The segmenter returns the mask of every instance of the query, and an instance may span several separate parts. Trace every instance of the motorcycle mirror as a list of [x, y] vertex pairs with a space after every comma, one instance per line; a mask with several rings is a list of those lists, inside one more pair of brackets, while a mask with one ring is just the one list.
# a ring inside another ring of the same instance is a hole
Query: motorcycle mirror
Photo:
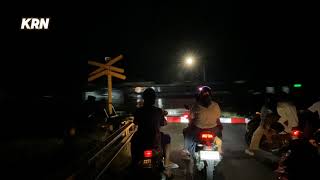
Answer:
[[167, 116], [168, 115], [168, 111], [164, 110], [163, 112], [164, 116]]

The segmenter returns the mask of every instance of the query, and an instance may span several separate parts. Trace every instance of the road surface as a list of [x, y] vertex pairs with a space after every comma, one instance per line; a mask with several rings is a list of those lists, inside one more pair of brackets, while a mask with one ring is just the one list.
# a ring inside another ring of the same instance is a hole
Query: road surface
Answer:
[[[217, 168], [217, 175], [216, 180], [274, 180], [276, 179], [273, 172], [271, 167], [267, 165], [257, 158], [251, 157], [245, 154], [244, 152], [246, 145], [244, 140], [245, 126], [244, 124], [224, 124], [223, 137], [223, 144], [224, 158], [220, 163]], [[180, 167], [173, 171], [175, 180], [186, 180], [186, 167], [184, 161], [182, 160], [183, 138], [182, 131], [186, 124], [171, 123], [162, 129], [162, 131], [171, 135], [172, 141], [171, 152], [170, 157], [173, 162], [177, 163]], [[120, 179], [127, 179], [126, 173], [121, 173], [122, 175]], [[104, 179], [108, 179], [111, 177], [107, 175]], [[113, 174], [112, 179], [116, 178], [115, 174]], [[124, 163], [128, 160], [123, 159]], [[127, 158], [129, 156], [124, 156]], [[122, 162], [117, 162], [120, 164]]]

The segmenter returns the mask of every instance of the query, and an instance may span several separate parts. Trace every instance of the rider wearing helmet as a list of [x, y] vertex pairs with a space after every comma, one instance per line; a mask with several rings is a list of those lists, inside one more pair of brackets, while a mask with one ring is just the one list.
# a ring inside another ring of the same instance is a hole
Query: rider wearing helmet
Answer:
[[185, 143], [185, 147], [192, 155], [195, 151], [195, 139], [198, 133], [204, 130], [208, 130], [213, 132], [217, 135], [217, 139], [216, 139], [219, 150], [221, 152], [222, 127], [220, 121], [221, 111], [218, 103], [212, 100], [212, 92], [210, 87], [206, 86], [203, 86], [198, 89], [198, 92], [196, 98], [196, 102], [190, 109], [190, 120], [189, 125], [184, 131]]
[[156, 98], [156, 92], [151, 88], [147, 88], [143, 93], [143, 105], [137, 109], [134, 115], [134, 124], [138, 125], [138, 129], [132, 139], [131, 149], [132, 157], [132, 161], [135, 165], [139, 159], [139, 152], [141, 152], [145, 149], [150, 148], [162, 148], [164, 151], [165, 160], [164, 164], [166, 168], [178, 168], [178, 165], [174, 163], [169, 160], [170, 143], [171, 139], [169, 135], [165, 134], [160, 131], [160, 127], [166, 125], [166, 121], [164, 116], [165, 114], [163, 110], [159, 108], [154, 106]]

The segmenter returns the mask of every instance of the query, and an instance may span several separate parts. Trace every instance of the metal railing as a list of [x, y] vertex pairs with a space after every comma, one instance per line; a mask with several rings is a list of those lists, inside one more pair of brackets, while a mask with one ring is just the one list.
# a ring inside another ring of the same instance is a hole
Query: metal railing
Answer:
[[129, 143], [136, 130], [136, 127], [132, 121], [133, 120], [129, 120], [124, 123], [121, 127], [106, 138], [103, 146], [97, 146], [93, 151], [95, 152], [88, 152], [87, 157], [87, 161], [83, 166], [83, 167], [76, 172], [71, 176], [66, 179], [75, 179], [71, 177], [79, 177], [82, 179], [93, 179], [97, 180], [101, 178], [106, 171], [110, 166], [114, 160], [128, 143]]
[[109, 167], [113, 161], [127, 144], [129, 143], [132, 137], [135, 132], [135, 126], [132, 122], [128, 122], [128, 123], [116, 131], [111, 135], [107, 138], [107, 144], [89, 159], [88, 162], [89, 165], [94, 163], [99, 157], [100, 156], [102, 156], [104, 152], [110, 152], [114, 151], [114, 152], [110, 157], [106, 159], [106, 163], [102, 169], [98, 174], [94, 180], [98, 180]]

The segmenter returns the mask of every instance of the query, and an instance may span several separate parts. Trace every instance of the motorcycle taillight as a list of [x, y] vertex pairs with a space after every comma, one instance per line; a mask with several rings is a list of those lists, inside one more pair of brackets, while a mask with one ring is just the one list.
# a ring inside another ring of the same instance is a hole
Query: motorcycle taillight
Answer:
[[213, 141], [215, 136], [212, 132], [203, 132], [201, 133], [200, 134], [200, 139], [203, 141]]
[[299, 138], [300, 137], [302, 132], [298, 130], [292, 130], [291, 135], [291, 136], [295, 138]]
[[144, 158], [151, 158], [153, 154], [152, 151], [153, 150], [145, 150], [144, 153]]

